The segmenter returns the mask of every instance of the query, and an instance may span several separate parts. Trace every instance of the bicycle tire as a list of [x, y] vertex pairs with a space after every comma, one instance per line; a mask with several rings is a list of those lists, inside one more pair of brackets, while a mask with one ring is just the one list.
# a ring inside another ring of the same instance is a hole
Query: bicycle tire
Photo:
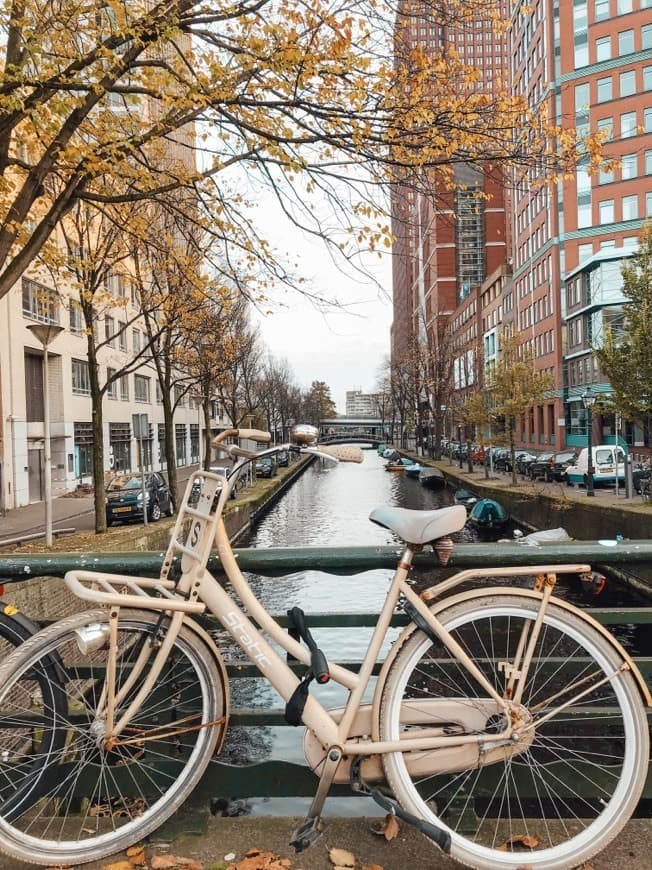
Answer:
[[[91, 635], [105, 631], [110, 617], [107, 611], [86, 611], [56, 622], [23, 644], [0, 665], [0, 721], [11, 724], [34, 711], [21, 709], [12, 699], [11, 688], [47, 661], [55, 658], [61, 661], [68, 705], [51, 727], [66, 735], [64, 744], [39, 755], [40, 782], [23, 807], [6, 812], [9, 800], [0, 807], [0, 850], [17, 859], [42, 865], [79, 864], [100, 859], [124, 849], [151, 833], [179, 808], [201, 776], [210, 761], [223, 725], [226, 704], [221, 678], [212, 653], [197, 634], [183, 625], [157, 683], [122, 737], [130, 742], [107, 750], [102, 741], [103, 720], [94, 716], [103, 685], [108, 651], [103, 647], [82, 653], [77, 632], [92, 626]], [[126, 682], [139, 649], [152, 638], [159, 614], [128, 610], [120, 613], [116, 685]], [[4, 768], [22, 770], [22, 755], [12, 754], [0, 759], [0, 774]], [[139, 686], [139, 680], [115, 713], [119, 714]]]
[[[465, 865], [482, 870], [513, 869], [525, 865], [536, 870], [551, 870], [579, 866], [606, 847], [633, 814], [648, 772], [649, 738], [645, 708], [632, 675], [621, 670], [622, 658], [601, 633], [574, 614], [550, 603], [528, 674], [523, 701], [540, 718], [565, 699], [572, 681], [585, 680], [586, 698], [535, 727], [531, 741], [512, 754], [483, 764], [467, 756], [448, 761], [449, 772], [434, 774], [427, 753], [388, 753], [383, 760], [390, 787], [404, 808], [450, 832], [452, 856]], [[415, 627], [392, 663], [383, 691], [380, 709], [380, 733], [383, 740], [396, 739], [409, 728], [416, 737], [419, 727], [442, 725], [437, 700], [453, 698], [457, 705], [447, 711], [450, 726], [471, 734], [493, 733], [504, 728], [487, 695], [439, 642], [435, 644]], [[539, 602], [523, 595], [489, 596], [452, 605], [437, 615], [502, 696], [506, 679], [496, 663], [512, 661], [521, 623], [535, 619]], [[400, 722], [401, 705], [407, 700], [418, 706], [422, 698], [421, 711], [408, 725]], [[598, 673], [614, 675], [597, 688]], [[470, 725], [476, 713], [484, 725]]]
[[[24, 759], [24, 767], [30, 771], [29, 781], [33, 783], [38, 778], [42, 757], [61, 747], [66, 736], [55, 729], [42, 729], [35, 723], [22, 728], [0, 729], [0, 744], [3, 754], [14, 753], [15, 747], [22, 744], [25, 749], [28, 745], [32, 748], [31, 759]], [[47, 660], [44, 668], [31, 673], [13, 690], [15, 695], [20, 694], [21, 698], [31, 698], [37, 693], [46, 699], [46, 708], [52, 711], [55, 717], [65, 709], [65, 698], [58, 679], [58, 670], [54, 660]], [[41, 626], [23, 614], [14, 605], [4, 604], [0, 609], [0, 660], [36, 634]], [[7, 812], [11, 812], [10, 805], [6, 803], [10, 798], [14, 807], [23, 799], [24, 793], [18, 786], [15, 772], [4, 767], [0, 772], [0, 803], [6, 806]]]

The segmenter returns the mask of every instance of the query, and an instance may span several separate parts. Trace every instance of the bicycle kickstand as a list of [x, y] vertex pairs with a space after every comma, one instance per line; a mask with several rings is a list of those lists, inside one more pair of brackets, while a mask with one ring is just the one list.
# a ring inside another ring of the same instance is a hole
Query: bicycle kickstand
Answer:
[[450, 854], [451, 848], [451, 838], [448, 832], [404, 810], [397, 801], [377, 789], [372, 788], [362, 779], [361, 770], [362, 756], [358, 756], [353, 762], [351, 766], [350, 785], [352, 790], [357, 794], [371, 797], [381, 808], [415, 827], [442, 849], [446, 854]]
[[296, 852], [300, 852], [313, 845], [323, 832], [323, 822], [321, 816], [325, 800], [332, 784], [336, 772], [342, 758], [342, 752], [339, 747], [333, 746], [328, 749], [316, 793], [311, 805], [307, 816], [303, 823], [294, 831], [290, 840], [290, 844]]

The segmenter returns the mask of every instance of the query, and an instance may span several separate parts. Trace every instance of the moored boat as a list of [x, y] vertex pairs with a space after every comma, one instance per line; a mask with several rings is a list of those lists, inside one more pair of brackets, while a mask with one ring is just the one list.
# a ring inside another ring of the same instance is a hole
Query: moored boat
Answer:
[[400, 459], [400, 454], [395, 450], [391, 448], [387, 448], [381, 455], [385, 459], [394, 461]]
[[443, 488], [445, 485], [445, 478], [443, 473], [439, 469], [433, 468], [423, 468], [419, 474], [419, 482], [426, 488], [435, 490]]
[[405, 474], [410, 477], [418, 478], [423, 468], [418, 462], [412, 464], [405, 467]]
[[386, 463], [385, 468], [386, 471], [399, 471], [403, 472], [407, 468], [413, 464], [413, 460], [402, 457], [396, 460], [392, 460]]
[[470, 525], [481, 531], [501, 533], [509, 523], [509, 514], [505, 508], [496, 501], [492, 499], [480, 499], [473, 506], [469, 515], [468, 521]]
[[455, 503], [464, 505], [468, 511], [477, 503], [478, 499], [476, 495], [468, 490], [464, 489], [458, 489], [454, 494], [454, 499]]

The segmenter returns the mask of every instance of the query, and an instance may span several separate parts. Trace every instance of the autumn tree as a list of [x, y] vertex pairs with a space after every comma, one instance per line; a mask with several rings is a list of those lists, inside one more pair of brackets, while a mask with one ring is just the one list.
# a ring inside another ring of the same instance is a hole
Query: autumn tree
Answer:
[[485, 383], [487, 393], [491, 396], [493, 407], [493, 415], [504, 419], [506, 435], [511, 454], [512, 484], [517, 485], [515, 457], [515, 439], [518, 420], [533, 406], [543, 401], [548, 395], [553, 386], [553, 380], [550, 374], [536, 370], [534, 354], [528, 345], [521, 344], [519, 334], [507, 336], [503, 334], [500, 339], [499, 357], [494, 367], [487, 372]]
[[[332, 241], [346, 258], [362, 245], [390, 244], [387, 221], [375, 206], [367, 184], [386, 184], [399, 176], [402, 183], [421, 184], [426, 169], [478, 162], [568, 165], [577, 158], [574, 134], [556, 132], [528, 109], [524, 99], [502, 88], [477, 93], [477, 72], [446, 46], [432, 52], [406, 46], [397, 36], [394, 4], [365, 0], [353, 5], [343, 0], [248, 0], [235, 4], [218, 0], [210, 6], [196, 0], [105, 0], [99, 5], [80, 6], [77, 0], [1, 0], [3, 31], [0, 83], [0, 299], [36, 261], [56, 257], [56, 227], [79, 204], [156, 202], [183, 188], [205, 202], [205, 209], [195, 213], [205, 231], [233, 239], [234, 250], [263, 273], [268, 266], [269, 246], [247, 231], [247, 198], [234, 170], [272, 190], [280, 209], [295, 222]], [[498, 21], [499, 0], [456, 0], [444, 3], [418, 4], [402, 13], [401, 27], [426, 16], [433, 27], [448, 27], [482, 9]], [[336, 230], [358, 226], [349, 243], [332, 237], [330, 222], [309, 205], [312, 190], [320, 190], [339, 218]], [[337, 184], [349, 184], [350, 196], [338, 196]], [[122, 180], [119, 192], [111, 181]]]
[[647, 224], [643, 229], [638, 250], [622, 266], [623, 284], [622, 291], [628, 302], [623, 306], [622, 324], [618, 330], [612, 327], [605, 329], [602, 347], [593, 349], [601, 370], [607, 377], [613, 389], [612, 402], [622, 415], [631, 420], [639, 420], [652, 411], [652, 224]]
[[303, 422], [309, 423], [319, 428], [321, 420], [336, 417], [337, 415], [335, 404], [331, 396], [330, 387], [323, 381], [314, 380], [304, 396], [302, 408]]
[[300, 414], [301, 402], [301, 390], [295, 382], [294, 377], [287, 360], [278, 360], [269, 354], [263, 364], [262, 369], [257, 380], [257, 405], [264, 413], [266, 420], [266, 428], [273, 435], [274, 439], [283, 441], [288, 438], [291, 421], [297, 420]]
[[98, 534], [106, 530], [104, 461], [103, 404], [106, 395], [115, 390], [121, 379], [141, 368], [149, 360], [149, 343], [141, 329], [135, 327], [143, 313], [140, 303], [132, 298], [131, 247], [125, 228], [133, 218], [133, 213], [122, 206], [95, 207], [87, 203], [77, 203], [58, 229], [63, 241], [58, 258], [48, 263], [48, 271], [55, 284], [69, 288], [67, 303], [79, 331], [85, 338], [93, 439], [92, 472], [94, 491], [95, 529]]

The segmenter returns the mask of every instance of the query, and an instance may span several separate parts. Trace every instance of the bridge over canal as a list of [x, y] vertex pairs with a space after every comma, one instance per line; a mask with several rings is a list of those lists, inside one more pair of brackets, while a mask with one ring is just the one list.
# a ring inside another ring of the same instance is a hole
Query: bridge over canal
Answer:
[[376, 446], [387, 439], [386, 427], [380, 418], [369, 418], [335, 417], [320, 420], [320, 443], [324, 444], [347, 443], [366, 443]]

